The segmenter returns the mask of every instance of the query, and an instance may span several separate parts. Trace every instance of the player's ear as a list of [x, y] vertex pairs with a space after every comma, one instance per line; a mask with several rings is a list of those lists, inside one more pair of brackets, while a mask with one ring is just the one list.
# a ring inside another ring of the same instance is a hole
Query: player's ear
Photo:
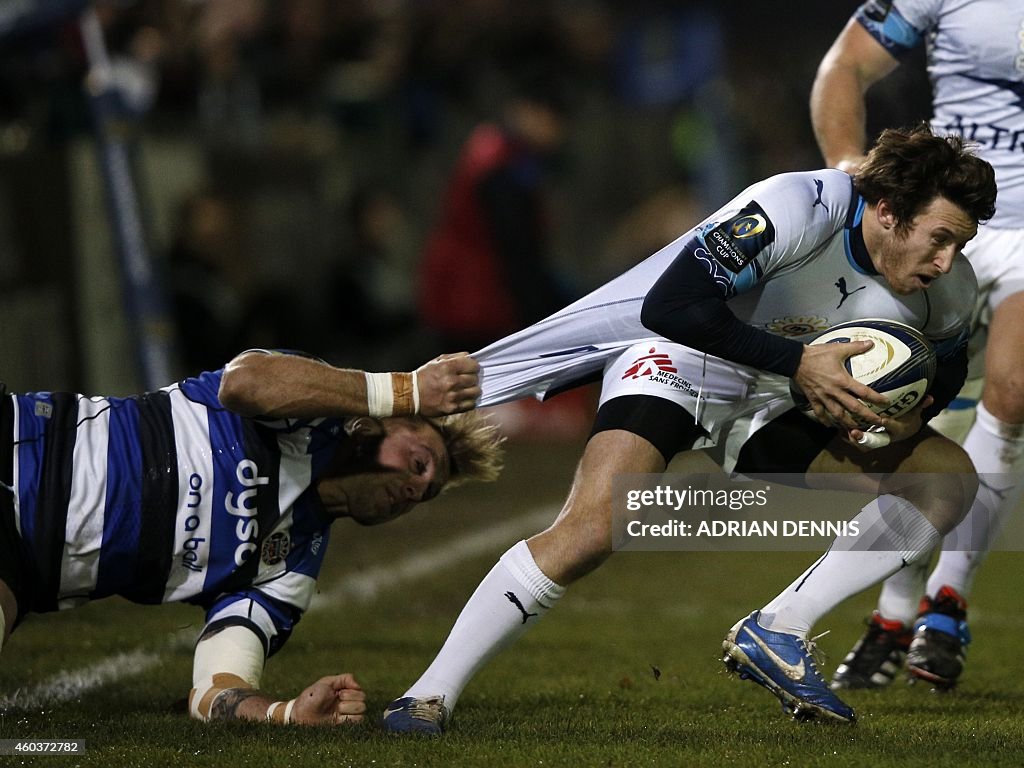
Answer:
[[875, 210], [875, 214], [880, 225], [886, 230], [895, 228], [898, 221], [890, 202], [884, 198], [879, 200]]
[[379, 445], [385, 436], [386, 432], [383, 422], [379, 419], [368, 416], [361, 416], [347, 420], [344, 427], [345, 433], [355, 441], [355, 452], [356, 458], [375, 459]]
[[384, 425], [379, 419], [368, 416], [361, 416], [350, 419], [345, 423], [344, 430], [348, 436], [358, 439], [378, 439], [383, 437], [385, 433]]

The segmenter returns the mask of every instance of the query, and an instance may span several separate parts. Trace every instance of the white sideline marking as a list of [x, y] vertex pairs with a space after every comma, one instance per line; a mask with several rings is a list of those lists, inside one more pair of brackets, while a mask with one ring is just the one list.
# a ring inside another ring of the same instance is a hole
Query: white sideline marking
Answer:
[[37, 709], [74, 700], [91, 690], [140, 674], [156, 666], [166, 658], [167, 652], [191, 646], [195, 639], [195, 632], [191, 630], [180, 630], [170, 634], [159, 648], [148, 650], [138, 649], [113, 655], [76, 670], [63, 671], [40, 683], [25, 689], [19, 689], [9, 695], [0, 697], [0, 711], [12, 708], [23, 710]]
[[[314, 598], [310, 612], [351, 600], [366, 602], [376, 599], [383, 590], [424, 577], [490, 551], [503, 544], [511, 545], [516, 538], [534, 533], [553, 521], [559, 510], [557, 506], [546, 506], [495, 525], [491, 525], [420, 552], [390, 566], [380, 566], [342, 577], [334, 586], [319, 593]], [[170, 634], [159, 648], [148, 650], [139, 649], [114, 655], [75, 670], [63, 671], [38, 684], [0, 697], [0, 711], [15, 708], [22, 710], [38, 709], [75, 700], [92, 690], [139, 675], [159, 664], [169, 651], [191, 646], [195, 639], [195, 630], [182, 630]]]

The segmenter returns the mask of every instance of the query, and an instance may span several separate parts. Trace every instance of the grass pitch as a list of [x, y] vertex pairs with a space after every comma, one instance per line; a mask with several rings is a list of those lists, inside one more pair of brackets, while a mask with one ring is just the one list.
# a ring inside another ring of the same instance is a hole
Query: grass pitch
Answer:
[[[272, 728], [242, 723], [202, 725], [186, 719], [183, 702], [190, 684], [191, 650], [188, 641], [202, 624], [201, 610], [182, 606], [143, 608], [112, 600], [63, 614], [33, 617], [15, 634], [0, 658], [1, 739], [85, 739], [87, 752], [77, 757], [0, 757], [0, 765], [48, 763], [88, 766], [647, 766], [1019, 766], [1024, 760], [1024, 684], [1020, 662], [1022, 554], [997, 552], [983, 569], [973, 595], [971, 619], [975, 638], [961, 688], [946, 696], [899, 683], [886, 692], [847, 692], [861, 719], [856, 726], [793, 724], [765, 690], [727, 675], [719, 660], [721, 639], [735, 620], [772, 597], [817, 556], [813, 553], [621, 553], [577, 585], [543, 622], [485, 668], [462, 695], [450, 733], [440, 740], [391, 738], [380, 731], [375, 718], [428, 665], [472, 589], [514, 538], [486, 546], [473, 556], [457, 555], [456, 539], [561, 502], [579, 446], [540, 449], [514, 446], [505, 477], [498, 486], [456, 491], [408, 519], [375, 530], [336, 525], [321, 586], [338, 601], [310, 612], [284, 650], [268, 664], [263, 687], [289, 697], [321, 675], [352, 670], [367, 690], [372, 718], [362, 726], [334, 729]], [[840, 607], [814, 629], [833, 631], [818, 642], [828, 656], [828, 675], [859, 635], [874, 596], [866, 593]], [[440, 555], [431, 570], [373, 592], [336, 589], [350, 579], [430, 551]], [[445, 563], [446, 543], [451, 543], [453, 563]]]

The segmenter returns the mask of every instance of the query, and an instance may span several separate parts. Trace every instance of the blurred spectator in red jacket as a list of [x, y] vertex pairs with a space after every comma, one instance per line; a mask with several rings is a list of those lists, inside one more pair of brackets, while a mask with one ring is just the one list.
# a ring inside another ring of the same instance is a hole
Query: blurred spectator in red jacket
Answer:
[[445, 194], [439, 218], [427, 242], [419, 274], [419, 309], [424, 322], [438, 337], [439, 348], [474, 350], [561, 307], [567, 297], [554, 275], [549, 262], [549, 223], [545, 208], [546, 177], [567, 133], [567, 100], [552, 77], [536, 77], [521, 83], [504, 103], [500, 122], [484, 122], [474, 129], [464, 145]]

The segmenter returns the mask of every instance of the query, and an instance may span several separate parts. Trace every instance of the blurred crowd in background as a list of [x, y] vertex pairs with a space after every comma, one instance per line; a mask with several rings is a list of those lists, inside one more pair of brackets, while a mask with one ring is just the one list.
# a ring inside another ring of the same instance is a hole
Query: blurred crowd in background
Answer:
[[[159, 147], [162, 164], [135, 164], [150, 249], [168, 299], [178, 376], [217, 366], [250, 345], [314, 351], [332, 362], [379, 370], [411, 368], [439, 352], [476, 348], [558, 308], [671, 241], [749, 183], [774, 173], [821, 166], [808, 119], [808, 93], [818, 61], [857, 3], [680, 2], [589, 0], [111, 0], [93, 3], [123, 95], [124, 125], [142, 159]], [[0, 49], [0, 323], [17, 312], [37, 312], [48, 285], [56, 284], [58, 314], [31, 323], [32, 342], [8, 332], [0, 355], [11, 370], [15, 344], [37, 363], [20, 368], [20, 387], [89, 389], [91, 356], [81, 321], [84, 283], [118, 280], [116, 272], [85, 267], [76, 255], [105, 219], [74, 225], [77, 166], [68, 149], [88, 142], [94, 129], [84, 95], [87, 61], [78, 23], [72, 18], [4, 37]], [[928, 114], [928, 86], [913, 66], [874, 92], [876, 125], [909, 123]], [[168, 190], [186, 155], [193, 170]], [[38, 364], [40, 354], [65, 361], [55, 368]], [[33, 379], [56, 369], [59, 381]]]

